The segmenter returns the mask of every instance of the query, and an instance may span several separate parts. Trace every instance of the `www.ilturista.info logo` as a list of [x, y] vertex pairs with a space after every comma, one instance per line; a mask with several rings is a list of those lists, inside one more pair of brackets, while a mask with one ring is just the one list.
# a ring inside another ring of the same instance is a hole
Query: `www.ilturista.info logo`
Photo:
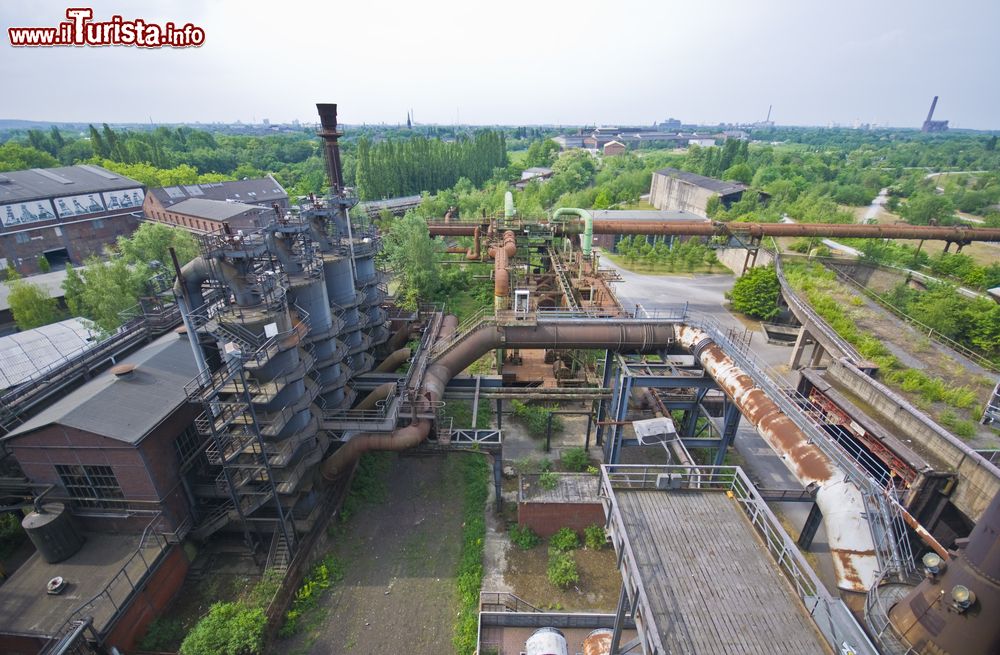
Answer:
[[180, 26], [171, 21], [164, 24], [151, 23], [142, 19], [126, 20], [121, 15], [113, 15], [109, 21], [93, 22], [93, 10], [89, 8], [68, 8], [65, 15], [68, 20], [53, 27], [11, 27], [7, 29], [11, 45], [17, 47], [92, 46], [131, 46], [147, 48], [173, 47], [178, 48], [201, 46], [205, 40], [204, 29], [189, 23]]

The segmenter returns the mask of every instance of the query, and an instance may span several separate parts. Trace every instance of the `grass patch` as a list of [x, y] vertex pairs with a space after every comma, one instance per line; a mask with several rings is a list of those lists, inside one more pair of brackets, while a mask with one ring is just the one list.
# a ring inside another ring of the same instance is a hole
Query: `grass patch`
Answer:
[[[346, 523], [356, 514], [367, 505], [378, 504], [384, 502], [388, 496], [387, 475], [392, 465], [394, 454], [387, 452], [369, 452], [362, 455], [352, 481], [350, 490], [342, 505], [339, 516], [339, 524]], [[332, 523], [328, 529], [332, 535], [336, 533], [338, 526]]]
[[[256, 655], [261, 652], [266, 621], [265, 610], [280, 586], [281, 576], [270, 570], [241, 600], [229, 602], [217, 602], [211, 605], [207, 614], [199, 620], [183, 640], [179, 650], [180, 655]], [[148, 632], [142, 643], [146, 645], [146, 638], [160, 642], [173, 635], [174, 625], [165, 619], [156, 628], [156, 632], [151, 637]]]
[[[527, 430], [530, 436], [538, 438], [545, 436], [548, 428], [549, 416], [553, 410], [553, 406], [526, 403], [515, 399], [511, 401], [514, 417], [520, 420]], [[563, 426], [563, 422], [560, 416], [552, 414], [551, 421], [553, 435], [561, 433]]]
[[[454, 426], [460, 428], [467, 428], [472, 426], [472, 401], [468, 400], [448, 400], [445, 405], [442, 412], [443, 416], [452, 418]], [[490, 401], [481, 400], [477, 409], [477, 418], [476, 425], [478, 429], [487, 428], [492, 424], [493, 413]]]
[[279, 636], [287, 637], [295, 634], [304, 628], [309, 629], [313, 627], [325, 617], [327, 608], [319, 608], [318, 602], [331, 586], [341, 581], [344, 576], [344, 565], [330, 553], [324, 558], [315, 564], [303, 581], [285, 617], [285, 621], [279, 632]]
[[485, 535], [485, 508], [488, 496], [489, 466], [484, 456], [470, 455], [462, 458], [460, 467], [463, 493], [463, 510], [462, 547], [457, 575], [459, 609], [454, 628], [453, 644], [458, 655], [473, 655], [477, 645], [477, 634], [479, 598], [483, 574], [483, 565], [482, 561]]

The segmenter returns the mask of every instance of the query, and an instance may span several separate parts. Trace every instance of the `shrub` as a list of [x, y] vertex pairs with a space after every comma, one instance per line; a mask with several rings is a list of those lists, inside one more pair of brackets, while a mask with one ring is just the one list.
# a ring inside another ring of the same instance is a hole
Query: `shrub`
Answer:
[[595, 466], [589, 465], [588, 467], [587, 465], [586, 473], [593, 475], [596, 475], [600, 473], [600, 469], [599, 468]]
[[51, 271], [51, 264], [45, 256], [39, 256], [37, 261], [37, 265], [41, 273], [47, 273]]
[[296, 594], [291, 607], [286, 614], [285, 621], [279, 633], [282, 636], [289, 636], [295, 633], [299, 627], [299, 620], [306, 611], [316, 606], [318, 600], [329, 587], [343, 579], [344, 573], [343, 564], [332, 555], [327, 555], [324, 559], [314, 565], [300, 587]]
[[546, 458], [547, 459], [542, 459], [539, 463], [539, 470], [544, 473], [544, 472], [548, 472], [552, 471], [553, 467], [552, 461]]
[[577, 472], [581, 472], [585, 470], [589, 463], [589, 458], [586, 450], [580, 446], [563, 451], [561, 458], [562, 465], [569, 471]]
[[977, 431], [977, 425], [974, 421], [968, 420], [957, 421], [954, 427], [955, 434], [964, 439], [968, 439], [974, 437]]
[[529, 526], [514, 525], [510, 529], [509, 533], [512, 544], [513, 543], [523, 550], [530, 550], [539, 544], [541, 540], [537, 533]]
[[[551, 407], [528, 404], [517, 400], [512, 400], [513, 415], [524, 424], [531, 436], [536, 437], [545, 437], [548, 427], [549, 415], [552, 411]], [[559, 433], [563, 427], [561, 417], [553, 415], [552, 420], [552, 430], [553, 434]]]
[[593, 524], [585, 528], [584, 533], [584, 543], [588, 549], [599, 550], [603, 548], [606, 544], [606, 535], [603, 526], [597, 524]]
[[764, 320], [769, 320], [779, 314], [778, 300], [780, 293], [780, 287], [774, 267], [758, 267], [750, 270], [736, 281], [730, 294], [733, 309], [749, 316]]
[[541, 487], [546, 490], [554, 490], [558, 484], [558, 476], [553, 472], [547, 471], [540, 474], [538, 482]]
[[579, 574], [576, 562], [572, 554], [565, 552], [551, 552], [547, 572], [547, 578], [553, 585], [561, 589], [566, 589], [572, 584], [579, 581]]
[[256, 655], [260, 652], [266, 619], [263, 608], [252, 608], [240, 603], [228, 602], [220, 602], [212, 605], [207, 616], [200, 620], [183, 641], [179, 651], [181, 655]]
[[170, 651], [176, 648], [178, 643], [182, 641], [185, 635], [185, 631], [182, 622], [178, 619], [169, 619], [162, 617], [157, 617], [150, 624], [139, 645], [140, 649], [147, 651]]
[[568, 527], [563, 527], [550, 537], [549, 543], [552, 550], [560, 552], [564, 552], [573, 550], [579, 547], [579, 537], [575, 531]]

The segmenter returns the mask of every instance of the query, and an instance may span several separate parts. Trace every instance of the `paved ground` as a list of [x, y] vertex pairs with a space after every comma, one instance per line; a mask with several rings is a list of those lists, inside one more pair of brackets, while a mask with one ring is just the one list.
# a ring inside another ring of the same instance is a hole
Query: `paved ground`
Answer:
[[[734, 278], [731, 274], [688, 277], [680, 276], [657, 276], [636, 274], [602, 259], [602, 265], [618, 269], [624, 281], [617, 285], [616, 292], [625, 307], [633, 307], [638, 302], [649, 310], [688, 302], [691, 309], [710, 315], [724, 327], [752, 330], [751, 349], [757, 357], [770, 366], [775, 367], [783, 374], [789, 375], [787, 364], [792, 350], [787, 346], [768, 344], [759, 323], [738, 317], [728, 311], [724, 294], [732, 288]], [[742, 422], [736, 436], [734, 446], [744, 460], [744, 467], [752, 478], [762, 487], [798, 489], [803, 487], [782, 461], [749, 424]], [[834, 570], [824, 529], [820, 527], [813, 544], [811, 562], [820, 578], [830, 590], [836, 591]], [[771, 506], [791, 529], [793, 537], [797, 536], [808, 515], [810, 505], [802, 503], [776, 503]]]

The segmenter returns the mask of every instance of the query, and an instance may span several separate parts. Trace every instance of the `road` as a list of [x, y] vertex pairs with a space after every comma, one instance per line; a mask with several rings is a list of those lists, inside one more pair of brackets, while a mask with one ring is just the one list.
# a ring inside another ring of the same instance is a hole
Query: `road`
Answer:
[[[605, 257], [601, 266], [616, 269], [624, 280], [616, 286], [616, 292], [625, 308], [633, 308], [637, 303], [650, 310], [685, 303], [693, 310], [709, 315], [725, 328], [751, 329], [751, 349], [758, 358], [770, 366], [786, 372], [791, 350], [786, 346], [768, 344], [758, 322], [745, 322], [727, 310], [725, 293], [731, 289], [735, 279], [732, 274], [700, 275], [691, 277], [650, 275], [634, 273], [617, 265]], [[742, 421], [735, 438], [734, 447], [744, 461], [744, 468], [759, 487], [774, 489], [801, 489], [802, 485], [786, 466], [782, 460], [747, 422]], [[814, 540], [811, 552], [816, 554], [817, 574], [831, 592], [836, 592], [836, 579], [825, 533], [821, 526]], [[811, 505], [803, 503], [774, 503], [770, 506], [794, 528], [793, 536], [798, 534], [805, 522]]]

